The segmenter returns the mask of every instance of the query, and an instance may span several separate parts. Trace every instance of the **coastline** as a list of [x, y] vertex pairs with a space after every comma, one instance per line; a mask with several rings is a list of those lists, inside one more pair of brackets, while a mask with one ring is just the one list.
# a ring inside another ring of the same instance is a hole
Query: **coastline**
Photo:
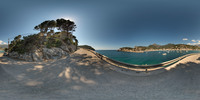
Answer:
[[154, 49], [156, 50], [145, 50], [141, 51], [127, 50], [118, 50], [116, 51], [124, 52], [128, 52], [141, 53], [147, 52], [158, 51], [200, 51], [200, 50], [188, 49], [180, 49], [182, 50], [176, 49], [163, 49], [165, 50], [161, 49], [163, 50], [159, 49]]
[[[139, 72], [145, 72], [149, 71], [148, 72], [162, 70], [164, 68], [166, 68], [176, 63], [177, 62], [181, 61], [185, 58], [189, 57], [190, 56], [196, 55], [200, 55], [200, 53], [194, 53], [188, 54], [172, 59], [168, 61], [162, 62], [157, 64], [151, 65], [139, 65], [126, 63], [122, 62], [112, 59], [111, 59], [108, 57], [104, 55], [98, 53], [94, 51], [88, 50], [91, 52], [101, 59], [110, 64], [119, 68], [130, 70], [134, 71], [138, 73]], [[141, 74], [135, 74], [138, 75], [144, 75], [143, 73]], [[151, 73], [153, 74], [155, 72]]]

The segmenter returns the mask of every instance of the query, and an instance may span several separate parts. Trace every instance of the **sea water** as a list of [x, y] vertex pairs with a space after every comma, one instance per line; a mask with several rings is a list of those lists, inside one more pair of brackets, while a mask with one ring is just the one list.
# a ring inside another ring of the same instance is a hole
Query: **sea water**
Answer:
[[119, 51], [115, 50], [97, 50], [95, 51], [110, 58], [114, 60], [130, 64], [143, 65], [152, 65], [157, 64], [174, 59], [181, 56], [192, 53], [200, 53], [200, 51], [151, 51], [142, 53], [126, 52]]
[[5, 52], [0, 50], [0, 53], [4, 53]]

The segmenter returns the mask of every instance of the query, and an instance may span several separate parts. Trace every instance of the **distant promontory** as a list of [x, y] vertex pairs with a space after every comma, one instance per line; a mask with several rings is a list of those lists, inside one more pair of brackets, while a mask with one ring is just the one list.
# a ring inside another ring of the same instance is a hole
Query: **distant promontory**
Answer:
[[118, 49], [118, 51], [131, 52], [135, 52], [140, 53], [148, 51], [159, 51], [174, 50], [200, 50], [200, 46], [194, 45], [179, 44], [173, 44], [169, 43], [171, 44], [162, 45], [154, 44], [147, 46], [135, 46], [134, 48], [130, 47], [123, 47]]

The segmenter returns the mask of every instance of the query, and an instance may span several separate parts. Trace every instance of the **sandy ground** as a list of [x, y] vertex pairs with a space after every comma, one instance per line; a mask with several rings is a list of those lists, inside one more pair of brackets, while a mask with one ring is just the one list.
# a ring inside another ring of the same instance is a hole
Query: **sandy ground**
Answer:
[[200, 55], [195, 55], [188, 57], [169, 67], [162, 73], [146, 76], [140, 76], [128, 75], [120, 72], [113, 69], [113, 66], [99, 59], [94, 55], [86, 50], [80, 49], [70, 57], [61, 59], [56, 61], [40, 62], [28, 62], [16, 60], [5, 57], [0, 57], [0, 100], [162, 100], [199, 100], [200, 96]]

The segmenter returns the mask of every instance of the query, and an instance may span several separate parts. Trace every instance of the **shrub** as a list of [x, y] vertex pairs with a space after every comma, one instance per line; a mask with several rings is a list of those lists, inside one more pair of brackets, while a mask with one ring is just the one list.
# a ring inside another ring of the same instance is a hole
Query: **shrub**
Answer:
[[96, 50], [94, 48], [88, 45], [81, 45], [77, 47], [87, 49], [94, 50]]
[[60, 47], [62, 44], [61, 40], [52, 38], [49, 38], [46, 43], [46, 47], [49, 48], [56, 47]]

